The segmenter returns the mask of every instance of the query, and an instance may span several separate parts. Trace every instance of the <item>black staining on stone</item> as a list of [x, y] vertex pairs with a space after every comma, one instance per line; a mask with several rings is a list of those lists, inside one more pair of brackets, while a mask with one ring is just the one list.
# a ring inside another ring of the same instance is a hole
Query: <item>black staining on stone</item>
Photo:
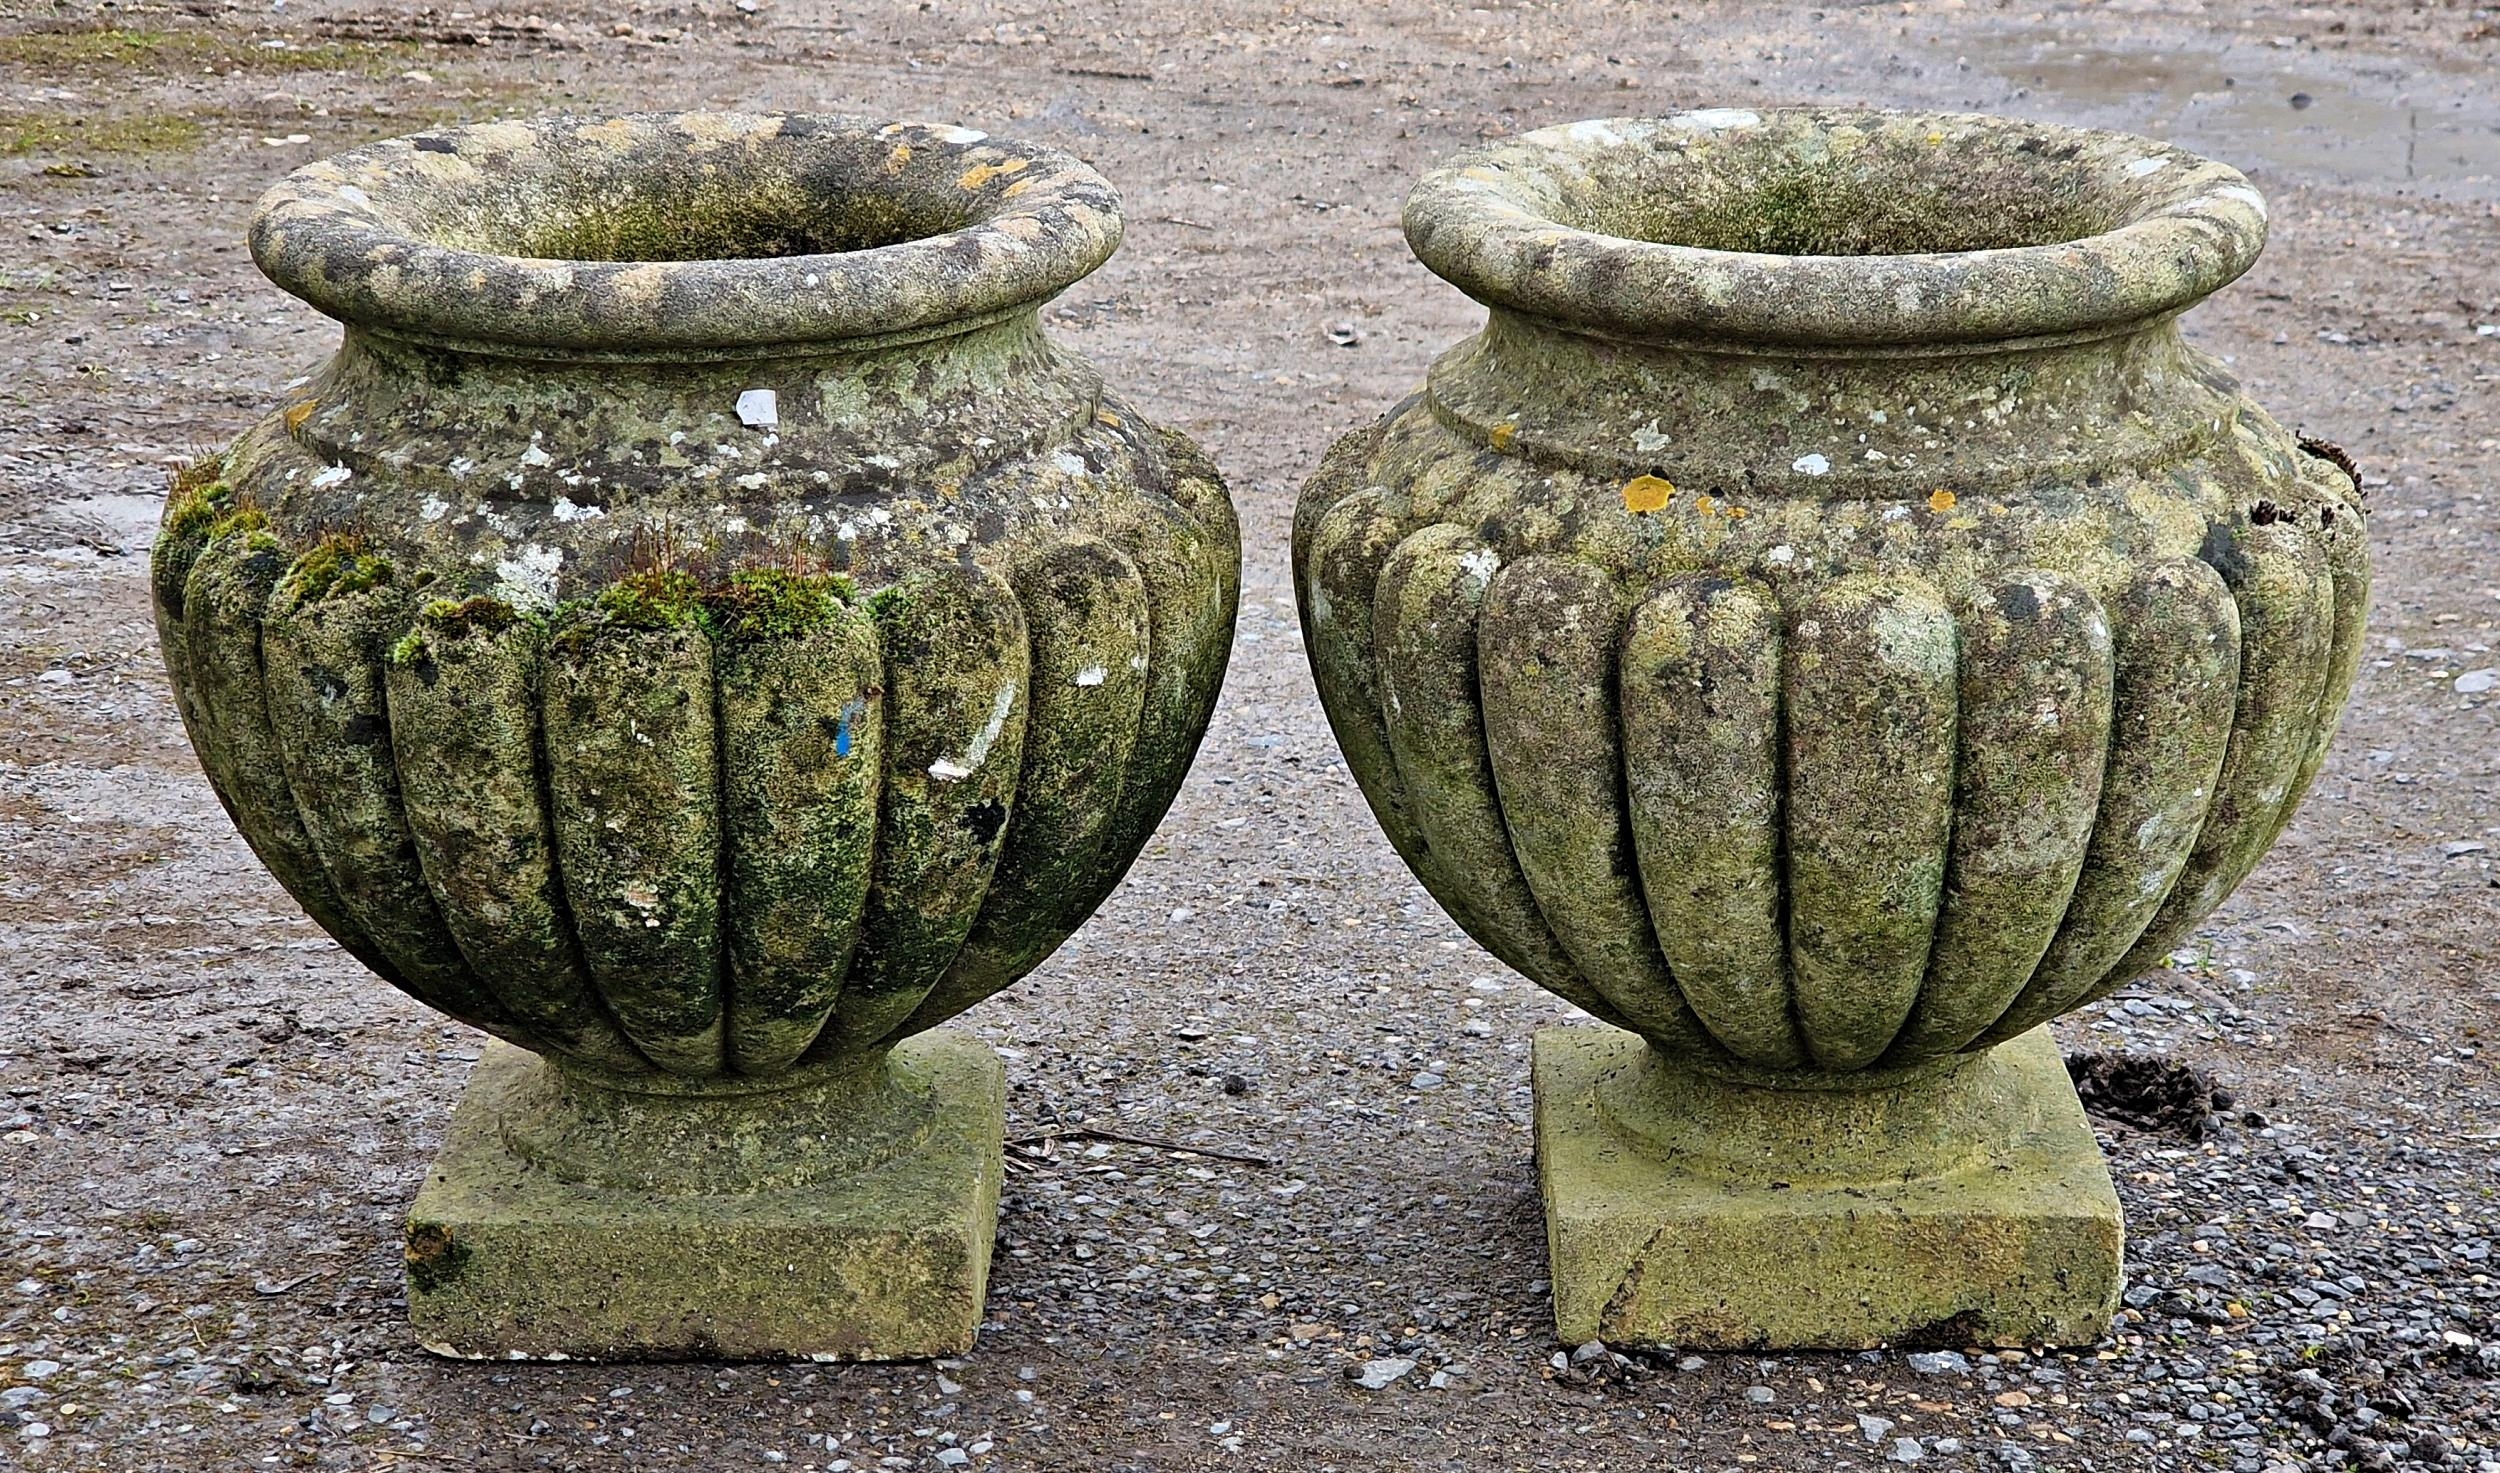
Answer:
[[961, 813], [956, 821], [973, 837], [976, 844], [987, 845], [997, 837], [1007, 820], [1007, 810], [1004, 804], [995, 800], [988, 800]]
[[442, 154], [453, 154], [457, 152], [456, 146], [451, 140], [433, 135], [419, 135], [411, 140], [413, 146], [417, 151]]

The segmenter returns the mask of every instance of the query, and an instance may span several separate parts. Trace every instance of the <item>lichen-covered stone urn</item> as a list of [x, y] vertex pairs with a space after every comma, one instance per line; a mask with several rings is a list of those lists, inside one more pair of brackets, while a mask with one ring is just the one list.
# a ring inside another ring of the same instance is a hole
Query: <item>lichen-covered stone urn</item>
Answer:
[[1344, 754], [1395, 847], [1456, 921], [1506, 962], [1620, 1030], [1549, 1030], [1536, 1043], [1538, 1139], [1560, 1332], [1567, 1340], [1792, 1345], [2097, 1339], [2121, 1283], [2118, 1204], [2044, 1023], [2152, 968], [2237, 885], [2281, 831], [2324, 755], [2355, 667], [2368, 583], [2361, 499], [2338, 452], [2294, 440], [2179, 334], [2177, 316], [2248, 269], [2264, 243], [2264, 202], [2235, 170], [2141, 138], [1975, 116], [1723, 109], [1550, 128], [1469, 151], [1427, 176], [1406, 205], [1406, 234], [1423, 263], [1491, 309], [1484, 331], [1444, 353], [1417, 394], [1335, 447], [1299, 503], [1294, 559], [1311, 663]]
[[409, 1291], [420, 1339], [443, 1353], [884, 1357], [965, 1349], [979, 1320], [1000, 1174], [1001, 1072], [985, 1046], [933, 1027], [1032, 970], [1106, 897], [1168, 807], [1216, 700], [1237, 599], [1238, 536], [1224, 486], [1194, 444], [1148, 423], [1040, 331], [1037, 307], [1102, 264], [1122, 231], [1117, 193], [1072, 156], [951, 127], [815, 116], [697, 113], [484, 124], [380, 143], [295, 172], [260, 202], [250, 245], [271, 279], [346, 326], [337, 356], [229, 449], [178, 476], [153, 564], [162, 652], [201, 763], [253, 849], [325, 930], [390, 983], [518, 1048], [489, 1048], [409, 1224]]

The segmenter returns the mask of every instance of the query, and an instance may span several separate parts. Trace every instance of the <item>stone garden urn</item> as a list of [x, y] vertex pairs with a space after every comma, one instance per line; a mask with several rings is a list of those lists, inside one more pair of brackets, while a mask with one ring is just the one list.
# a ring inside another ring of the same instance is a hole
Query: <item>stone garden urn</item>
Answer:
[[2339, 451], [2293, 438], [2179, 334], [2177, 316], [2249, 269], [2265, 238], [2264, 201], [2233, 169], [2142, 138], [1976, 116], [1721, 109], [1546, 129], [1468, 151], [1427, 176], [1406, 204], [1405, 232], [1421, 262], [1490, 309], [1484, 330], [1442, 354], [1414, 395], [1335, 447], [1300, 499], [1293, 557], [1310, 661], [1341, 747], [1390, 840], [1450, 916], [1499, 958], [1612, 1027], [1547, 1029], [1534, 1042], [1535, 1131], [1562, 1339], [1730, 1347], [2095, 1341], [2121, 1288], [2121, 1217], [2106, 1169], [2044, 1023], [2156, 968], [2268, 850], [2318, 768], [2354, 673], [2368, 585], [2362, 500]]
[[428, 1348], [460, 1356], [919, 1356], [967, 1349], [979, 1322], [1001, 1171], [1002, 1071], [985, 1045], [934, 1027], [1032, 970], [1105, 898], [1163, 815], [1203, 733], [1225, 664], [1238, 587], [1238, 534], [1223, 485], [1197, 446], [1152, 425], [1041, 332], [1036, 308], [1104, 263], [1122, 233], [1114, 189], [1072, 156], [953, 127], [809, 116], [693, 113], [485, 124], [379, 143], [297, 171], [261, 200], [249, 239], [266, 275], [345, 327], [337, 355], [232, 446], [178, 476], [152, 566], [164, 660], [201, 764], [252, 848], [318, 923], [383, 979], [502, 1041], [483, 1056], [407, 1229], [409, 1312]]

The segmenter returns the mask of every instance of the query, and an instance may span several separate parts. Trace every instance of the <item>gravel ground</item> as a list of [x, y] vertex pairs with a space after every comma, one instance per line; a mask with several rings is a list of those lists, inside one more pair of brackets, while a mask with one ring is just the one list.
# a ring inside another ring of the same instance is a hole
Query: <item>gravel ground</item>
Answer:
[[[1798, 6], [1772, 3], [1288, 6], [893, 3], [447, 11], [296, 0], [280, 10], [0, 4], [0, 340], [14, 365], [0, 407], [0, 1464], [37, 1468], [1497, 1469], [2443, 1467], [2499, 1473], [2500, 899], [2494, 892], [2500, 429], [2500, 16], [2459, 3]], [[1232, 683], [1199, 766], [1162, 834], [1096, 923], [1037, 976], [968, 1019], [1008, 1055], [1015, 1155], [983, 1343], [967, 1361], [887, 1367], [446, 1365], [417, 1351], [399, 1303], [396, 1227], [478, 1048], [341, 955], [254, 865], [199, 779], [156, 670], [142, 570], [167, 458], [229, 436], [328, 347], [332, 329], [258, 279], [238, 244], [248, 199], [281, 169], [365, 137], [515, 110], [710, 104], [913, 113], [1037, 136], [1090, 154], [1130, 195], [1129, 245], [1049, 319], [1160, 418], [1200, 435], [1234, 479], [1251, 553]], [[2273, 857], [2166, 973], [2060, 1027], [2069, 1046], [2198, 1070], [2229, 1098], [2208, 1118], [2192, 1079], [2160, 1131], [2104, 1122], [2132, 1230], [2129, 1308], [2105, 1345], [2036, 1354], [1633, 1358], [1552, 1344], [1528, 1139], [1527, 1038], [1568, 1011], [1466, 943], [1395, 863], [1333, 754], [1295, 638], [1282, 536], [1294, 489], [1332, 435], [1384, 409], [1476, 314], [1405, 256], [1395, 205], [1423, 163], [1478, 137], [1574, 117], [1799, 98], [1968, 107], [2160, 132], [2243, 164], [2276, 201], [2276, 241], [2254, 275], [2189, 323], [2286, 421], [2352, 449], [2376, 500], [2376, 653], [2319, 787]]]

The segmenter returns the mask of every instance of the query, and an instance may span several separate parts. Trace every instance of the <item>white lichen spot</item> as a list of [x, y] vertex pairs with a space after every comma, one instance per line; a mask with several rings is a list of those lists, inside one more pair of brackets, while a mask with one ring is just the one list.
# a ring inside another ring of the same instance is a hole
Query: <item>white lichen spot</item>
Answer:
[[1600, 145], [1613, 145], [1621, 143], [1623, 139], [1607, 122], [1600, 120], [1589, 120], [1570, 124], [1564, 131], [1569, 140], [1576, 143]]
[[970, 539], [970, 530], [960, 524], [949, 523], [945, 529], [945, 538], [948, 546], [964, 546]]
[[1792, 545], [1781, 544], [1770, 549], [1765, 556], [1767, 563], [1776, 566], [1786, 566], [1795, 562], [1797, 555]]
[[349, 204], [361, 208], [371, 207], [372, 202], [370, 196], [360, 188], [352, 184], [340, 186], [335, 192], [337, 197]]
[[314, 475], [307, 484], [314, 488], [326, 488], [343, 484], [352, 478], [353, 471], [342, 465], [333, 465]]
[[740, 392], [735, 402], [735, 411], [741, 423], [749, 428], [768, 429], [778, 426], [777, 393], [772, 389], [754, 388]]
[[1091, 474], [1090, 468], [1082, 458], [1074, 453], [1062, 450], [1053, 455], [1052, 464], [1063, 473], [1072, 476], [1086, 476]]
[[554, 464], [554, 458], [540, 445], [532, 443], [519, 456], [519, 464], [530, 467], [544, 467]]
[[1888, 522], [1894, 522], [1903, 520], [1909, 517], [1911, 513], [1907, 506], [1897, 505], [1885, 509], [1881, 514], [1881, 520]]
[[718, 443], [713, 448], [713, 453], [716, 457], [734, 459], [738, 457], [739, 451], [736, 446], [726, 443]]
[[735, 484], [742, 489], [751, 491], [763, 489], [771, 479], [767, 473], [757, 472], [740, 476], [735, 479]]
[[1923, 297], [1916, 283], [1905, 282], [1896, 288], [1895, 295], [1896, 306], [1903, 312], [1918, 312], [1923, 305]]
[[979, 144], [989, 136], [983, 131], [947, 124], [925, 124], [929, 134], [942, 142], [960, 145]]
[[1144, 655], [1133, 655], [1129, 661], [1129, 665], [1132, 670], [1141, 672], [1147, 669], [1148, 661]]
[[1792, 469], [1800, 473], [1812, 476], [1819, 476], [1829, 473], [1830, 465], [1828, 458], [1818, 453], [1809, 453], [1795, 459], [1792, 463]]
[[552, 503], [551, 513], [558, 522], [571, 522], [597, 518], [604, 515], [604, 507], [577, 503], [559, 494]]
[[553, 606], [556, 596], [557, 580], [564, 554], [560, 549], [532, 544], [523, 547], [510, 557], [499, 559], [496, 566], [498, 596], [516, 608], [539, 609]]
[[419, 512], [421, 519], [428, 522], [439, 521], [450, 512], [451, 508], [449, 504], [429, 494], [420, 505]]
[[819, 274], [811, 272], [806, 274], [803, 278], [803, 285], [810, 288], [815, 288], [821, 284], [821, 278]]
[[2169, 160], [2157, 157], [2144, 157], [2132, 161], [2124, 166], [2124, 172], [2131, 178], [2142, 178], [2169, 167]]
[[1479, 547], [1459, 557], [1459, 566], [1481, 588], [1487, 586], [1501, 565], [1500, 556], [1490, 547]]
[[1881, 426], [1888, 423], [1889, 416], [1886, 411], [1878, 409], [1869, 412], [1868, 417], [1870, 423]]
[[970, 776], [973, 770], [947, 758], [942, 757], [930, 764], [927, 770], [931, 776], [942, 781], [954, 781]]
[[1633, 441], [1636, 451], [1645, 455], [1654, 453], [1672, 444], [1672, 436], [1660, 430], [1657, 419], [1652, 418], [1647, 424], [1634, 432]]
[[1073, 678], [1073, 684], [1079, 687], [1095, 687], [1104, 684], [1108, 673], [1106, 667], [1095, 663], [1080, 669]]
[[1750, 110], [1738, 108], [1712, 108], [1689, 111], [1668, 119], [1671, 126], [1690, 130], [1715, 131], [1750, 128], [1758, 125], [1761, 121], [1759, 114]]
[[682, 430], [671, 432], [666, 442], [672, 446], [684, 443], [687, 438], [686, 433]]

